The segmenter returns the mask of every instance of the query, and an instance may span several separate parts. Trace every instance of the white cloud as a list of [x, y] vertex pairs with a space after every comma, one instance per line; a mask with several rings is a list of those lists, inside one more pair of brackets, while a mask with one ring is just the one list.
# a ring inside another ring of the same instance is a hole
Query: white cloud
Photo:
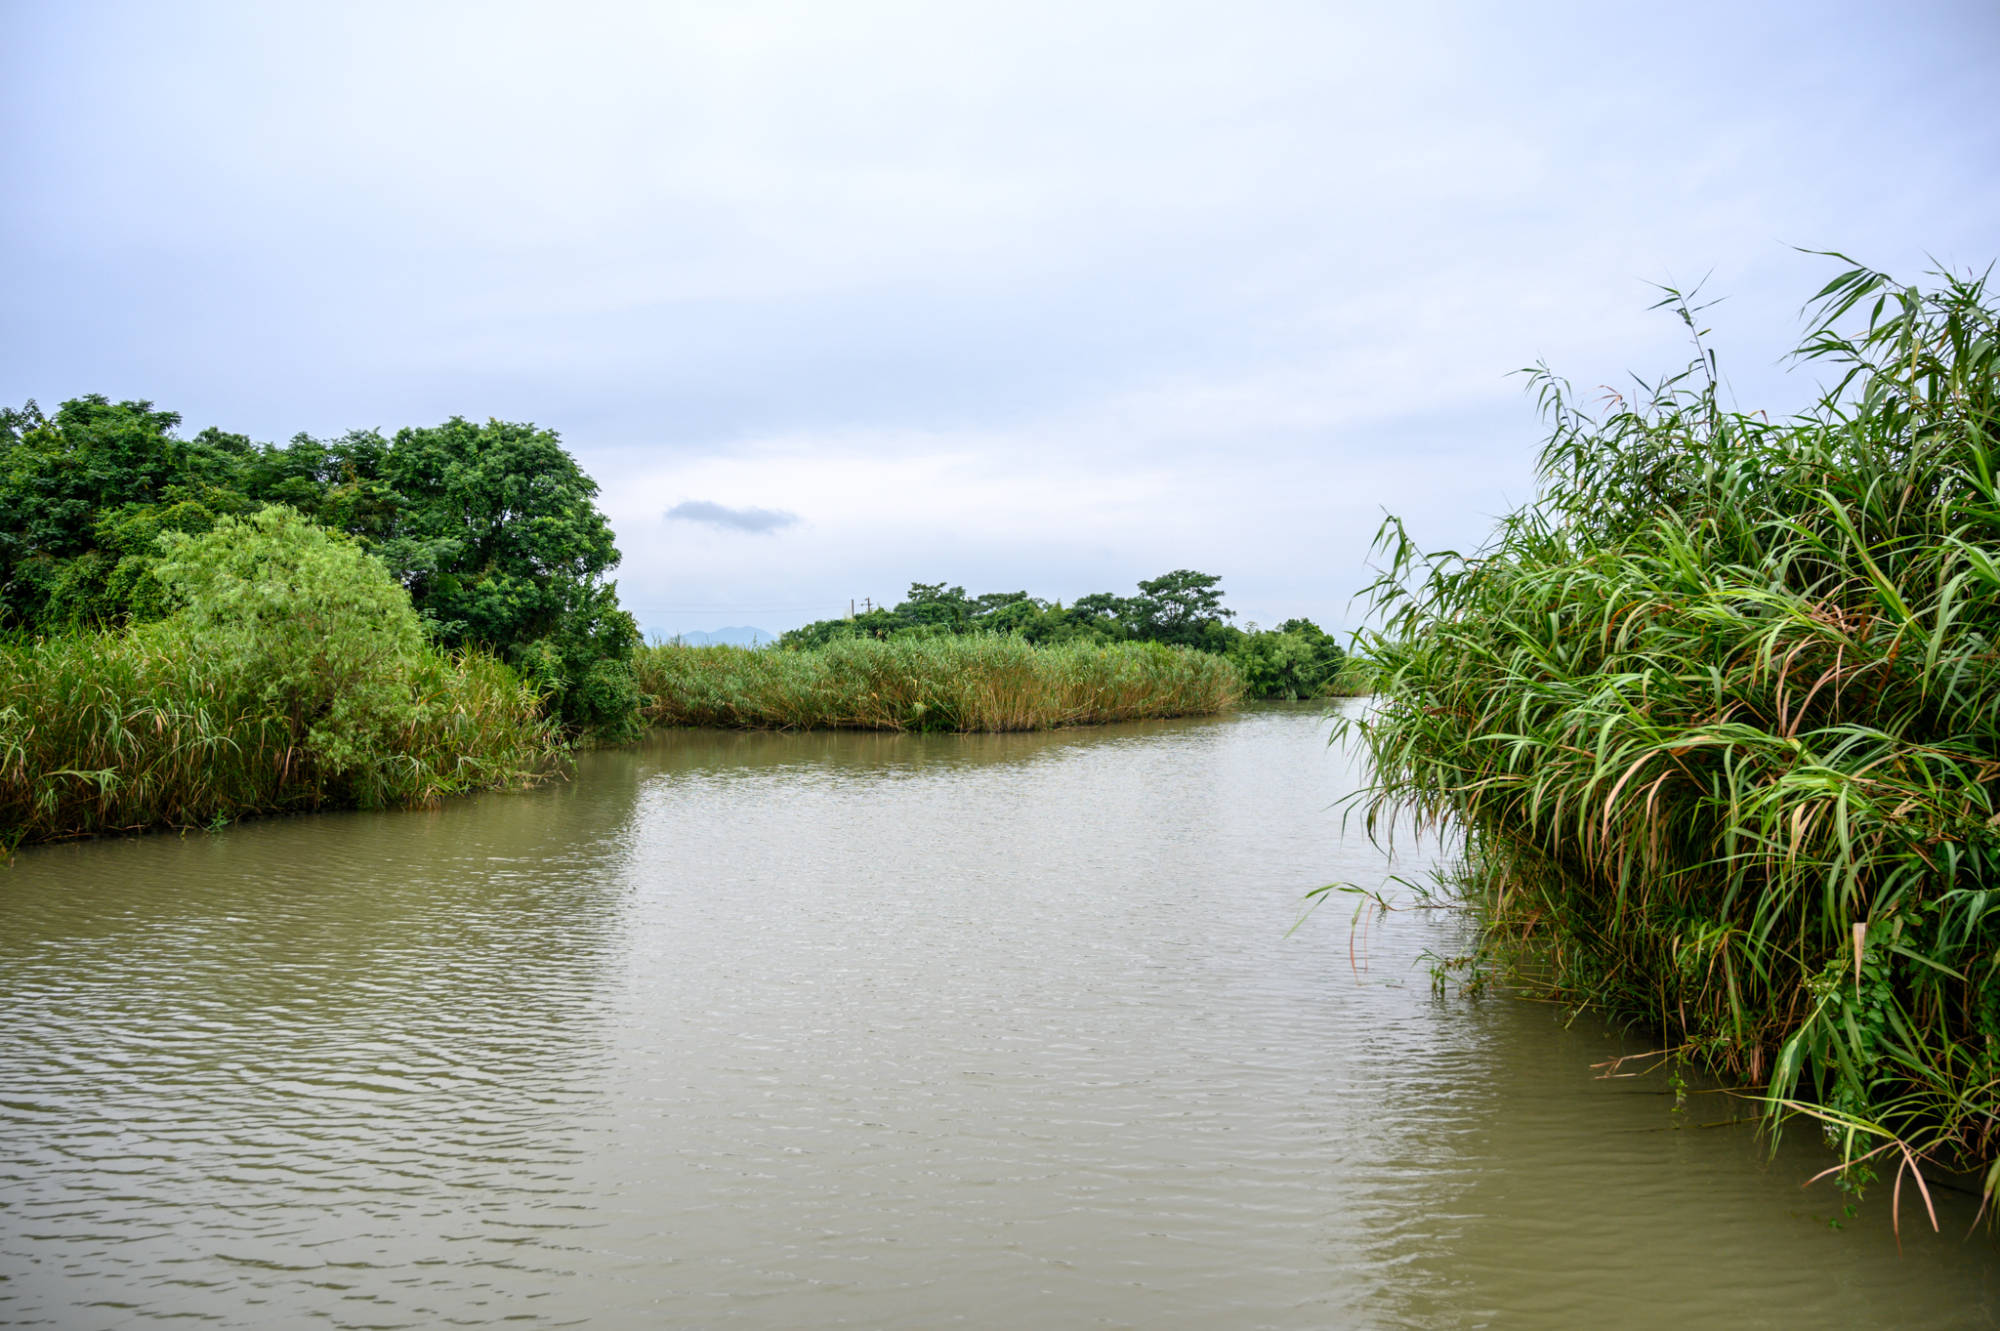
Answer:
[[664, 520], [697, 523], [718, 529], [767, 535], [799, 523], [798, 515], [790, 511], [753, 506], [733, 507], [705, 500], [684, 500], [667, 509], [663, 515]]

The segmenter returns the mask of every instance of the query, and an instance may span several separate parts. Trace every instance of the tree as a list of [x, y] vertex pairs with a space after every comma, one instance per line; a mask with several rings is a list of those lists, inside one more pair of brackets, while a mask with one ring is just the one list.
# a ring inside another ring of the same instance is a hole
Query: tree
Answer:
[[49, 418], [31, 400], [21, 410], [0, 409], [0, 615], [7, 623], [33, 628], [113, 622], [131, 612], [130, 591], [143, 583], [143, 568], [152, 558], [151, 540], [163, 529], [202, 530], [219, 514], [244, 508], [235, 484], [250, 450], [247, 441], [209, 431], [188, 442], [173, 434], [181, 418], [144, 401], [111, 402], [99, 394], [67, 401]]
[[877, 610], [858, 617], [813, 622], [784, 634], [780, 644], [789, 649], [811, 649], [843, 637], [991, 633], [1014, 634], [1033, 644], [1149, 640], [1216, 653], [1231, 653], [1244, 635], [1226, 622], [1235, 614], [1221, 605], [1220, 577], [1182, 569], [1139, 584], [1140, 595], [1128, 598], [1100, 592], [1079, 597], [1070, 607], [1045, 602], [1022, 591], [988, 593], [969, 598], [961, 585], [911, 583], [906, 599], [890, 611]]
[[986, 593], [976, 598], [975, 627], [986, 632], [1024, 636], [1033, 640], [1042, 626], [1047, 606], [1024, 591], [1004, 593]]
[[912, 583], [904, 601], [895, 608], [895, 613], [912, 626], [938, 627], [954, 632], [963, 631], [977, 612], [977, 606], [967, 596], [963, 586]]
[[1111, 640], [1123, 640], [1131, 635], [1134, 618], [1134, 603], [1131, 598], [1123, 598], [1110, 593], [1098, 592], [1079, 597], [1072, 605], [1069, 612], [1072, 621], [1089, 628]]
[[1297, 699], [1322, 696], [1337, 682], [1345, 656], [1337, 641], [1308, 619], [1288, 619], [1274, 631], [1242, 633], [1227, 651], [1230, 658], [1237, 666], [1249, 697]]
[[164, 612], [163, 585], [154, 574], [168, 534], [198, 535], [223, 518], [275, 504], [358, 541], [401, 581], [428, 631], [444, 646], [482, 645], [515, 665], [552, 696], [562, 719], [613, 736], [637, 729], [639, 697], [629, 659], [639, 634], [605, 575], [619, 561], [609, 524], [593, 503], [598, 489], [550, 431], [495, 420], [479, 426], [457, 417], [435, 428], [402, 430], [391, 439], [363, 430], [326, 442], [301, 435], [279, 448], [209, 428], [188, 441], [174, 434], [181, 418], [143, 401], [113, 402], [95, 394], [66, 402], [48, 417], [32, 401], [20, 410], [0, 409], [0, 625], [43, 629], [142, 622]]
[[780, 647], [789, 650], [809, 650], [822, 647], [833, 641], [856, 637], [887, 638], [907, 628], [908, 622], [891, 610], [879, 607], [852, 617], [815, 621], [783, 633], [778, 640]]
[[553, 695], [557, 711], [567, 721], [613, 736], [637, 729], [639, 696], [628, 658], [640, 639], [635, 621], [617, 605], [615, 585], [603, 576], [619, 562], [610, 525], [594, 503], [598, 488], [550, 430], [492, 419], [480, 426], [456, 416], [438, 427], [401, 429], [390, 441], [369, 430], [326, 443], [300, 435], [285, 449], [269, 450], [256, 471], [260, 498], [310, 497], [314, 517], [360, 538], [402, 582], [436, 638], [447, 646], [479, 644], [496, 652]]
[[1223, 607], [1220, 577], [1182, 568], [1138, 584], [1141, 596], [1127, 603], [1129, 614], [1138, 621], [1138, 636], [1170, 644], [1195, 646], [1201, 644], [1207, 629], [1235, 616], [1234, 612]]

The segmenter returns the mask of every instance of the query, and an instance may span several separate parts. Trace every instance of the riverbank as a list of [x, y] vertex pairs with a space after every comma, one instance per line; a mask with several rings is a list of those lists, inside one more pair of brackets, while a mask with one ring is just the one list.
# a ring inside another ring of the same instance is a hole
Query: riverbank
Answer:
[[[331, 657], [277, 680], [271, 665], [305, 654], [303, 643], [272, 628], [267, 618], [234, 635], [179, 621], [109, 632], [79, 631], [0, 644], [0, 846], [121, 832], [211, 826], [251, 816], [327, 809], [429, 806], [448, 796], [528, 785], [567, 768], [574, 739], [543, 714], [544, 694], [507, 665], [480, 652], [443, 652], [412, 633], [389, 657], [346, 642], [372, 664], [356, 673]], [[699, 725], [745, 728], [916, 731], [1016, 731], [1218, 712], [1241, 699], [1241, 680], [1222, 657], [1152, 645], [1034, 647], [1013, 638], [991, 637], [894, 641], [850, 640], [812, 651], [655, 647], [634, 656], [649, 727]], [[297, 587], [267, 597], [276, 612], [295, 602]]]
[[1243, 695], [1242, 679], [1223, 656], [1150, 644], [1033, 646], [1015, 637], [982, 636], [837, 640], [808, 651], [660, 645], [636, 653], [633, 666], [642, 691], [650, 697], [643, 714], [653, 725], [698, 725], [755, 728], [1005, 732], [1211, 713], [1233, 706]]
[[211, 826], [249, 816], [323, 809], [430, 806], [451, 795], [529, 784], [564, 767], [569, 756], [554, 727], [538, 715], [537, 696], [508, 667], [483, 654], [422, 648], [394, 671], [395, 706], [363, 735], [337, 735], [324, 724], [273, 706], [260, 684], [200, 638], [156, 632], [132, 635], [87, 633], [0, 645], [0, 846], [156, 828]]
[[[1466, 833], [1471, 854], [1464, 889], [1487, 921], [1482, 946], [1462, 964], [1659, 1029], [1672, 1053], [1735, 1083], [1761, 1088], [1770, 1123], [1801, 1112], [1819, 1119], [1856, 1185], [1931, 1163], [1984, 1166], [1989, 1199], [2000, 1174], [2000, 663], [1999, 312], [1980, 281], [1949, 279], [1921, 291], [1857, 269], [1827, 287], [1801, 354], [1846, 376], [1812, 411], [1790, 421], [1724, 410], [1707, 362], [1599, 421], [1577, 411], [1560, 380], [1539, 380], [1555, 428], [1542, 454], [1543, 492], [1472, 559], [1422, 556], [1391, 520], [1373, 606], [1385, 627], [1367, 644], [1387, 685], [1382, 706], [1354, 723], [1374, 762], [1369, 813]], [[1855, 332], [1849, 314], [1875, 309]]]
[[479, 650], [443, 651], [431, 641], [407, 593], [375, 556], [288, 508], [271, 507], [243, 518], [223, 517], [200, 535], [164, 534], [147, 575], [177, 607], [163, 618], [114, 630], [80, 630], [0, 640], [0, 845], [166, 826], [205, 826], [250, 815], [332, 807], [429, 805], [447, 795], [531, 781], [567, 756], [561, 733], [541, 712], [543, 692]]
[[1230, 627], [1217, 576], [1183, 569], [1138, 584], [1140, 596], [1089, 595], [1067, 608], [1014, 592], [965, 597], [962, 588], [913, 583], [907, 604], [793, 631], [782, 654], [687, 656], [645, 647], [608, 574], [620, 562], [595, 486], [551, 430], [497, 419], [266, 444], [213, 428], [183, 438], [177, 413], [85, 394], [46, 414], [33, 402], [0, 410], [0, 617], [12, 686], [0, 699], [0, 845], [154, 827], [190, 827], [285, 810], [430, 804], [446, 795], [523, 784], [566, 764], [572, 747], [625, 744], [654, 724], [924, 730], [1015, 730], [1216, 712], [1239, 699], [1323, 696], [1340, 693], [1342, 649], [1307, 619], [1246, 632]]

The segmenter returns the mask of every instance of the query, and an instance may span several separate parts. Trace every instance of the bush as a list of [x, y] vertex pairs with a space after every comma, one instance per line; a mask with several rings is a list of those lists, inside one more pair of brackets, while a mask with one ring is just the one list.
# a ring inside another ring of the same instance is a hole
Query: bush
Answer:
[[504, 664], [475, 651], [448, 656], [427, 645], [408, 597], [374, 558], [288, 509], [273, 508], [241, 520], [224, 518], [202, 535], [168, 534], [155, 571], [175, 609], [163, 619], [125, 632], [80, 631], [0, 644], [0, 840], [8, 843], [161, 825], [189, 826], [256, 813], [331, 806], [431, 803], [447, 794], [529, 781], [561, 760], [563, 751], [551, 726], [539, 717], [539, 695]]
[[619, 560], [608, 521], [594, 503], [598, 488], [551, 431], [522, 423], [452, 419], [437, 427], [402, 429], [391, 439], [361, 431], [329, 444], [303, 437], [262, 457], [248, 484], [263, 498], [299, 495], [319, 522], [354, 534], [394, 572], [437, 641], [449, 647], [482, 646], [509, 661], [548, 692], [552, 711], [573, 725], [612, 739], [636, 732], [638, 695], [625, 664], [640, 642], [636, 622], [618, 606], [615, 585], [603, 579]]
[[282, 719], [327, 780], [358, 776], [365, 786], [379, 778], [361, 772], [386, 754], [386, 738], [406, 717], [411, 704], [406, 679], [424, 646], [424, 632], [407, 594], [376, 558], [287, 508], [271, 507], [243, 519], [223, 518], [201, 536], [171, 531], [159, 537], [163, 556], [152, 571], [177, 607], [155, 633], [197, 641], [236, 685]]

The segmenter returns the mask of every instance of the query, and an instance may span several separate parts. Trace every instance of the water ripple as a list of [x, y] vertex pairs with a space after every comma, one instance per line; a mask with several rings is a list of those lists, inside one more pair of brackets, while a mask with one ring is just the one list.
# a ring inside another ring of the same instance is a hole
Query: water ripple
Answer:
[[1658, 1084], [1594, 1081], [1588, 1064], [1634, 1046], [1522, 1004], [1435, 1000], [1418, 961], [1459, 942], [1450, 922], [1398, 914], [1351, 950], [1347, 918], [1329, 909], [1288, 938], [1303, 892], [1333, 878], [1380, 885], [1390, 866], [1329, 811], [1353, 779], [1310, 710], [1276, 708], [1232, 718], [1028, 737], [671, 735], [638, 752], [593, 755], [574, 784], [415, 815], [335, 816], [23, 853], [5, 877], [0, 939], [0, 1322], [76, 1329], [188, 1318], [220, 1326], [939, 1326], [1992, 1326], [1992, 1243], [1907, 1234], [1900, 1258], [1877, 1203], [1847, 1232], [1827, 1229], [1834, 1196], [1797, 1187], [1821, 1162], [1806, 1142], [1769, 1160], [1740, 1129], [1675, 1131]]

